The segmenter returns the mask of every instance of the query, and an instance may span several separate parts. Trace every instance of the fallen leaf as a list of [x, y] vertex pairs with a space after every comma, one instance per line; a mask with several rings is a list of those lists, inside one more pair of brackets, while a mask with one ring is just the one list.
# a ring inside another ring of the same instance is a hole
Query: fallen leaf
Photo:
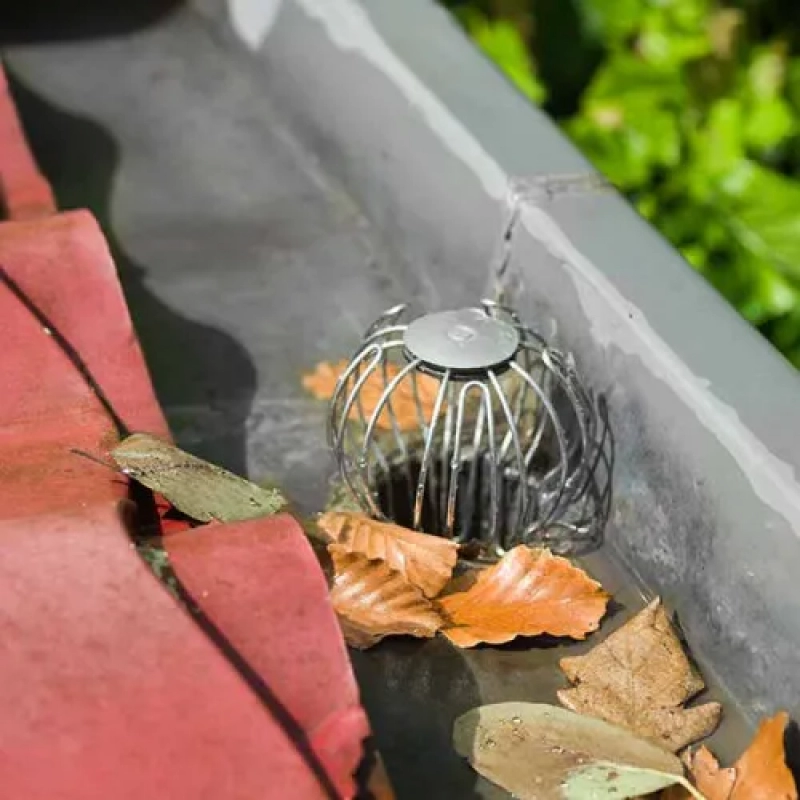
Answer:
[[[441, 384], [435, 377], [415, 372], [417, 389], [415, 397], [414, 380], [410, 375], [402, 379], [391, 393], [391, 406], [400, 431], [420, 429], [420, 408], [427, 424], [431, 417]], [[328, 400], [333, 396], [339, 377], [348, 366], [347, 360], [332, 364], [328, 362], [320, 362], [313, 371], [303, 376], [302, 382], [305, 389], [318, 399]], [[387, 384], [399, 374], [401, 367], [389, 362], [385, 373], [379, 368], [372, 371], [359, 392], [359, 397], [364, 415], [369, 420]], [[392, 430], [390, 410], [385, 407], [378, 417], [377, 427], [386, 430]], [[360, 415], [358, 405], [354, 404], [349, 415], [351, 419], [358, 419]]]
[[329, 511], [322, 514], [318, 520], [318, 527], [329, 535], [332, 542], [342, 546], [348, 552], [359, 553], [371, 560], [382, 560], [430, 598], [438, 595], [450, 578], [458, 557], [458, 544], [444, 538], [418, 532], [390, 523], [379, 522], [363, 514], [339, 511]]
[[364, 795], [365, 800], [396, 800], [396, 796], [393, 789], [391, 782], [380, 754], [376, 750], [372, 766], [364, 782], [366, 783]]
[[174, 507], [192, 519], [203, 522], [219, 521], [230, 522], [251, 519], [273, 514], [288, 504], [278, 489], [263, 488], [214, 464], [207, 462], [149, 434], [137, 433], [127, 437], [110, 452], [110, 456], [124, 474], [167, 499]]
[[621, 628], [585, 655], [561, 659], [560, 666], [570, 682], [578, 685], [558, 692], [558, 698], [567, 708], [617, 724], [638, 734], [652, 739], [672, 751], [678, 751], [689, 744], [710, 734], [717, 727], [721, 714], [721, 704], [711, 703], [684, 709], [683, 704], [704, 689], [704, 682], [692, 667], [660, 601], [656, 599]]
[[[783, 711], [770, 718], [762, 721], [751, 744], [731, 768], [721, 768], [712, 753], [703, 746], [687, 757], [687, 764], [695, 786], [708, 800], [798, 800], [797, 788], [792, 774], [785, 762], [784, 733], [789, 716]], [[686, 800], [690, 795], [677, 791], [662, 796], [662, 800]]]
[[442, 625], [442, 620], [430, 601], [425, 598], [421, 591], [383, 561], [370, 560], [362, 554], [349, 552], [342, 545], [332, 544], [328, 546], [334, 568], [334, 576], [330, 595], [333, 606], [338, 616], [347, 642], [358, 649], [366, 649], [388, 635], [407, 635], [423, 638], [432, 638]]
[[[683, 759], [696, 789], [702, 793], [706, 800], [729, 800], [737, 772], [732, 768], [724, 769], [720, 767], [715, 757], [704, 745], [695, 751], [685, 753]], [[690, 800], [691, 795], [683, 786], [673, 786], [663, 791], [659, 796], [659, 800]]]
[[506, 702], [476, 708], [459, 717], [454, 724], [453, 743], [457, 752], [468, 760], [476, 771], [521, 800], [575, 800], [634, 797], [652, 792], [675, 783], [685, 783], [683, 766], [677, 757], [651, 742], [637, 737], [628, 731], [595, 718], [587, 717], [551, 705], [517, 702]]
[[709, 800], [693, 787], [685, 777], [649, 769], [610, 762], [602, 762], [576, 768], [568, 774], [562, 788], [562, 797], [566, 800], [616, 800], [629, 797], [633, 800], [644, 800], [645, 795], [650, 796], [664, 787], [678, 787], [694, 800]]
[[730, 800], [793, 800], [797, 800], [797, 788], [792, 774], [785, 763], [784, 732], [789, 718], [785, 712], [780, 712], [773, 717], [762, 721], [751, 745], [734, 765], [736, 780]]
[[582, 639], [590, 632], [596, 630], [605, 613], [609, 596], [600, 585], [566, 559], [552, 555], [547, 549], [536, 549], [521, 545], [507, 552], [497, 564], [482, 570], [469, 588], [447, 594], [438, 601], [446, 620], [443, 633], [455, 645], [465, 648], [482, 643], [498, 644], [508, 642], [519, 636], [533, 636], [544, 634]]

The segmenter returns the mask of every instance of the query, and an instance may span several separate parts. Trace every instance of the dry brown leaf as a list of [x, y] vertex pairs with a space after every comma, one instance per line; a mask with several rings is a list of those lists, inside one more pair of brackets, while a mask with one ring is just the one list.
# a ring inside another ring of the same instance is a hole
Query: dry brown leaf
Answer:
[[430, 598], [439, 594], [452, 575], [458, 556], [458, 546], [455, 542], [439, 537], [413, 531], [395, 524], [379, 522], [361, 513], [330, 511], [321, 515], [317, 524], [332, 540], [348, 552], [359, 553], [372, 560], [382, 560]]
[[656, 599], [621, 628], [585, 655], [562, 659], [560, 666], [574, 687], [559, 691], [558, 696], [563, 705], [575, 711], [600, 718], [652, 739], [674, 752], [708, 735], [717, 727], [721, 714], [721, 707], [717, 702], [684, 709], [683, 704], [704, 689], [704, 682], [692, 667], [660, 601]]
[[[684, 755], [683, 759], [693, 784], [703, 795], [708, 800], [729, 800], [736, 777], [736, 771], [732, 768], [722, 769], [715, 757], [706, 747], [702, 746], [694, 752], [688, 752]], [[659, 800], [692, 800], [691, 795], [683, 786], [674, 786], [666, 789], [659, 795]]]
[[[791, 772], [785, 763], [784, 734], [789, 716], [783, 711], [773, 717], [762, 721], [752, 742], [732, 768], [721, 768], [712, 753], [704, 746], [687, 756], [686, 761], [693, 783], [707, 800], [798, 800], [797, 788]], [[689, 794], [683, 790], [674, 789], [671, 794], [667, 792], [662, 793], [661, 800], [689, 800]]]
[[582, 639], [590, 632], [596, 630], [605, 612], [609, 597], [599, 584], [564, 558], [554, 556], [547, 550], [520, 545], [507, 552], [498, 563], [480, 572], [470, 588], [442, 596], [439, 603], [447, 621], [442, 631], [453, 644], [466, 648], [482, 643], [498, 644], [510, 641], [516, 637], [546, 634]]
[[714, 755], [704, 746], [686, 757], [686, 761], [693, 783], [708, 800], [728, 800], [736, 775], [735, 769], [721, 769]]
[[333, 606], [339, 618], [345, 638], [351, 646], [364, 650], [389, 635], [408, 635], [423, 638], [432, 638], [443, 624], [440, 616], [418, 588], [408, 582], [386, 562], [370, 560], [363, 555], [349, 552], [337, 543], [328, 546], [334, 568], [334, 576], [330, 595]]
[[[420, 428], [419, 412], [413, 386], [413, 381], [410, 375], [400, 381], [391, 394], [392, 408], [400, 430], [406, 431]], [[340, 361], [333, 364], [326, 362], [319, 363], [313, 371], [303, 376], [302, 382], [305, 389], [319, 399], [327, 400], [332, 397], [339, 377], [348, 366], [348, 362]], [[399, 366], [389, 363], [386, 369], [386, 377], [381, 369], [374, 370], [363, 384], [359, 396], [363, 412], [368, 420], [386, 386], [400, 371]], [[426, 422], [431, 418], [436, 398], [441, 384], [436, 378], [422, 374], [416, 374], [416, 380], [419, 403]], [[386, 430], [392, 430], [391, 417], [388, 409], [384, 408], [377, 420], [377, 427]], [[359, 409], [355, 404], [350, 413], [350, 419], [359, 418]]]

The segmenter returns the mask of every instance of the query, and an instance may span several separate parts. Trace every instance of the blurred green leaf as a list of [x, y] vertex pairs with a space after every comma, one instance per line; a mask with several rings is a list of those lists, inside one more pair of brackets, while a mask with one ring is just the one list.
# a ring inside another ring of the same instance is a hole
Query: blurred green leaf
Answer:
[[786, 90], [787, 98], [795, 114], [800, 113], [800, 57], [794, 57], [789, 62], [787, 67], [786, 82]]
[[776, 147], [795, 131], [796, 123], [793, 112], [788, 102], [780, 97], [773, 97], [753, 105], [748, 111], [744, 132], [744, 137], [748, 145], [756, 150], [768, 150]]
[[786, 75], [787, 61], [783, 46], [771, 45], [765, 47], [757, 48], [747, 70], [747, 87], [757, 99], [770, 99], [775, 98], [783, 87]]
[[[480, 48], [537, 104], [546, 101], [565, 131], [593, 162], [723, 295], [800, 368], [800, 25], [794, 29], [776, 0], [512, 0], [444, 0], [459, 7], [459, 17]], [[524, 37], [515, 24], [524, 18]]]
[[597, 71], [584, 96], [585, 101], [603, 98], [611, 98], [627, 103], [641, 102], [652, 105], [681, 104], [687, 99], [687, 88], [680, 74], [674, 70], [653, 67], [634, 54], [620, 53], [609, 57]]
[[776, 270], [793, 280], [800, 280], [800, 183], [785, 177], [754, 162], [749, 162], [741, 169], [745, 177], [741, 185], [729, 200], [730, 225], [740, 243], [753, 254], [772, 263]]
[[475, 9], [468, 9], [459, 15], [467, 30], [480, 48], [505, 74], [518, 89], [533, 102], [539, 104], [546, 99], [546, 89], [536, 78], [533, 62], [521, 35], [511, 22], [504, 20], [490, 20]]
[[622, 42], [637, 31], [649, 5], [647, 0], [582, 0], [579, 4], [588, 28], [599, 38], [612, 45]]
[[688, 182], [694, 197], [706, 199], [711, 191], [710, 181], [725, 175], [738, 165], [745, 157], [744, 143], [742, 137], [744, 122], [743, 110], [740, 102], [731, 98], [724, 98], [712, 103], [704, 125], [689, 133], [693, 156], [693, 168], [688, 174]]

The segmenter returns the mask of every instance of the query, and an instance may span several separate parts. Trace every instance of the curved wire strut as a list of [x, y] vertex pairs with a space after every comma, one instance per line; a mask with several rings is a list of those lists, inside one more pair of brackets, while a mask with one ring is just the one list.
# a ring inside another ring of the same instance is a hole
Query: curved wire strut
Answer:
[[[437, 341], [425, 342], [425, 358], [412, 352], [405, 335], [410, 325], [402, 322], [405, 306], [390, 308], [367, 329], [363, 340], [338, 382], [329, 408], [328, 437], [343, 481], [366, 514], [477, 546], [483, 558], [495, 559], [517, 544], [544, 544], [559, 552], [571, 552], [600, 539], [610, 508], [611, 458], [605, 451], [611, 438], [603, 411], [580, 381], [572, 357], [550, 347], [543, 338], [524, 325], [514, 310], [485, 299], [479, 309], [465, 310], [482, 326], [501, 328], [519, 344], [511, 357], [499, 363], [481, 361], [479, 347], [474, 365], [467, 350], [466, 367], [447, 362], [431, 363], [429, 352], [436, 353]], [[452, 342], [444, 342], [441, 352], [452, 358]]]

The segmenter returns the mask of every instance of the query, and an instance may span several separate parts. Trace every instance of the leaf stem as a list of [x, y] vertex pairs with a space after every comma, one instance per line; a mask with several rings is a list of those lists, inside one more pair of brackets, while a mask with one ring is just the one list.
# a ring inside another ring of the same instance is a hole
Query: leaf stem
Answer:
[[707, 800], [707, 798], [693, 786], [689, 780], [684, 777], [680, 777], [677, 782], [687, 790], [692, 796], [696, 800]]

